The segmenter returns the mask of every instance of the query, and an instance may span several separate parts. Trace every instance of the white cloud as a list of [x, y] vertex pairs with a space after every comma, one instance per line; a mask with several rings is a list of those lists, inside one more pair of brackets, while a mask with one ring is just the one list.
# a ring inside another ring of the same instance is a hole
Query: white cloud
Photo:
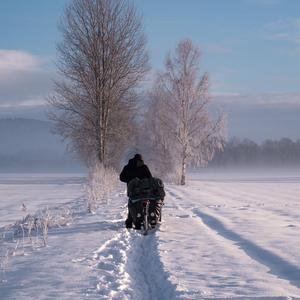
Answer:
[[51, 92], [53, 72], [49, 70], [46, 60], [38, 56], [36, 56], [24, 51], [14, 50], [0, 50], [0, 106], [27, 105], [40, 104], [45, 102], [45, 97]]
[[288, 43], [291, 45], [293, 45], [296, 50], [300, 50], [300, 19], [293, 19], [289, 18], [291, 19], [283, 19], [272, 22], [269, 23], [264, 26], [263, 31], [264, 36], [269, 39], [276, 41], [283, 41]]
[[4, 76], [8, 73], [6, 72], [23, 71], [33, 71], [39, 69], [40, 65], [40, 60], [36, 57], [28, 53], [23, 51], [13, 50], [0, 50], [0, 75], [4, 75]]
[[215, 94], [214, 97], [216, 103], [228, 105], [233, 105], [248, 108], [246, 107], [269, 108], [278, 108], [282, 109], [289, 108], [300, 108], [300, 93], [272, 93], [250, 94], [237, 94], [231, 93], [233, 94]]

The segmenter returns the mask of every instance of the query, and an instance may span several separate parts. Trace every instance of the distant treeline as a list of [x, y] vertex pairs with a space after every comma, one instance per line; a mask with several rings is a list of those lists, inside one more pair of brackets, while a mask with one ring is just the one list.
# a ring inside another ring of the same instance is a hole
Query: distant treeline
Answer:
[[258, 144], [251, 140], [247, 139], [232, 138], [232, 139], [228, 141], [223, 152], [217, 152], [208, 166], [218, 167], [237, 166], [235, 167], [244, 166], [260, 166], [264, 165], [273, 166], [300, 166], [300, 140], [294, 141], [288, 138], [283, 138], [279, 140], [266, 140], [260, 144]]

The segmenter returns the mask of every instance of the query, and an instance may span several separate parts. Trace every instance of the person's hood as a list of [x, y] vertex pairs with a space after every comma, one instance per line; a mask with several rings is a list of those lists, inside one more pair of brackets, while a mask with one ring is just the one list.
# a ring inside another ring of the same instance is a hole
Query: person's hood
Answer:
[[142, 167], [144, 165], [144, 161], [142, 160], [137, 160], [136, 163], [137, 168], [138, 167]]
[[133, 158], [128, 161], [128, 165], [131, 166], [140, 167], [144, 165], [144, 161], [139, 159]]
[[131, 166], [136, 165], [136, 162], [134, 158], [130, 159], [129, 158], [128, 165]]

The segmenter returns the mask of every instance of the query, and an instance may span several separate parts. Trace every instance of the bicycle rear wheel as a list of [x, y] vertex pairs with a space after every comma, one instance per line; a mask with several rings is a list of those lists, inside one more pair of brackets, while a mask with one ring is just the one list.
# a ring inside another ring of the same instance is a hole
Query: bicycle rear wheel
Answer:
[[150, 228], [149, 219], [149, 201], [147, 201], [147, 202], [143, 209], [143, 234], [146, 235], [147, 235]]

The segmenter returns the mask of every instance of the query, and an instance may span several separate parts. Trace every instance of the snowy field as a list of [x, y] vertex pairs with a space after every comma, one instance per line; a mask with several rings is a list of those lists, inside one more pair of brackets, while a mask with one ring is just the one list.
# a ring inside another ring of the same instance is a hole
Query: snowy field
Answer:
[[[191, 173], [186, 187], [168, 185], [163, 214], [163, 221], [158, 229], [145, 237], [133, 230], [126, 230], [123, 225], [126, 214], [126, 197], [124, 193], [125, 186], [121, 185], [111, 198], [101, 204], [95, 215], [87, 214], [84, 199], [84, 176], [75, 174], [55, 175], [30, 175], [0, 174], [0, 299], [63, 299], [134, 299], [138, 300], [163, 299], [293, 299], [300, 298], [300, 173], [276, 172], [262, 174], [228, 173]], [[51, 220], [48, 233], [33, 231], [29, 239], [22, 229], [25, 225], [19, 222], [29, 214], [34, 216], [34, 220], [47, 216]]]

